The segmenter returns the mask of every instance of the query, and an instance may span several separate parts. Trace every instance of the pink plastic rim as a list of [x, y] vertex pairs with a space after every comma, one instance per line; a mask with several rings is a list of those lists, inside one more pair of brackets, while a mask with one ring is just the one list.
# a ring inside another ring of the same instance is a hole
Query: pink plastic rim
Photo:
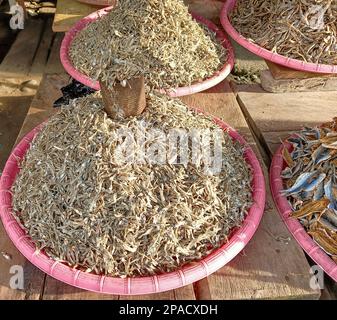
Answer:
[[[224, 47], [227, 49], [228, 55], [227, 62], [211, 77], [201, 82], [193, 84], [189, 86], [169, 89], [165, 90], [160, 88], [160, 92], [165, 93], [171, 97], [178, 97], [188, 95], [206, 90], [216, 85], [224, 80], [230, 73], [234, 65], [234, 52], [231, 44], [224, 34], [216, 25], [204, 18], [195, 14], [191, 15], [199, 22], [207, 26], [210, 30], [214, 31]], [[101, 90], [98, 81], [94, 80], [77, 70], [73, 65], [68, 54], [72, 41], [78, 32], [86, 27], [86, 26], [100, 17], [106, 15], [114, 7], [107, 7], [91, 14], [77, 22], [66, 34], [61, 44], [60, 57], [63, 66], [69, 75], [70, 75], [79, 82], [96, 90]]]
[[325, 74], [337, 73], [337, 65], [331, 65], [311, 63], [306, 62], [296, 59], [288, 58], [284, 56], [274, 53], [255, 44], [251, 42], [243, 36], [239, 34], [236, 30], [231, 24], [228, 17], [229, 13], [233, 10], [237, 0], [227, 0], [222, 9], [220, 18], [222, 26], [225, 30], [235, 41], [248, 50], [257, 55], [265, 59], [273, 62], [277, 64], [285, 66], [292, 69], [317, 73], [327, 73]]
[[335, 281], [337, 281], [337, 265], [315, 242], [307, 233], [304, 228], [298, 220], [289, 216], [292, 211], [292, 209], [286, 197], [281, 194], [283, 187], [283, 182], [281, 176], [282, 170], [286, 167], [282, 154], [283, 148], [287, 148], [291, 152], [291, 144], [286, 141], [284, 145], [281, 145], [273, 157], [270, 172], [270, 181], [272, 196], [282, 219], [293, 236], [302, 248], [311, 258], [318, 265]]
[[177, 271], [148, 277], [120, 278], [97, 275], [83, 272], [69, 267], [50, 258], [42, 252], [38, 251], [30, 238], [19, 225], [13, 216], [11, 188], [19, 171], [18, 162], [22, 159], [29, 148], [34, 137], [44, 125], [41, 124], [25, 136], [12, 152], [6, 164], [0, 180], [0, 216], [6, 231], [12, 241], [20, 252], [33, 264], [44, 272], [58, 280], [79, 288], [95, 292], [119, 295], [131, 295], [148, 294], [171, 290], [190, 284], [208, 276], [230, 262], [248, 243], [257, 229], [264, 211], [266, 193], [264, 176], [258, 160], [250, 146], [246, 142], [236, 131], [219, 119], [214, 118], [215, 123], [224, 130], [228, 131], [233, 140], [237, 141], [244, 146], [244, 155], [247, 162], [251, 167], [253, 172], [253, 178], [252, 185], [254, 202], [240, 228], [233, 230], [229, 241], [198, 262], [186, 265]]

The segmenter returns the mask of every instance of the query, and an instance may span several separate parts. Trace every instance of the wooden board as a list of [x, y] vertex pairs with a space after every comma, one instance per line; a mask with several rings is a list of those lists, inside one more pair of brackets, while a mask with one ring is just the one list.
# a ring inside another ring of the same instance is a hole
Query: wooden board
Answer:
[[43, 31], [41, 35], [41, 40], [39, 44], [39, 46], [34, 57], [34, 60], [30, 68], [29, 74], [33, 77], [41, 77], [44, 71], [49, 55], [51, 46], [54, 38], [54, 34], [51, 28], [52, 24], [52, 19], [48, 18], [44, 26]]
[[25, 27], [18, 35], [10, 50], [2, 62], [0, 66], [0, 78], [20, 78], [29, 77], [30, 70], [37, 50], [40, 42], [40, 38], [43, 31], [44, 22], [41, 20], [27, 20]]
[[275, 79], [272, 74], [269, 70], [264, 70], [260, 73], [261, 83], [262, 87], [267, 91], [273, 93], [299, 92], [328, 91], [333, 91], [337, 90], [337, 77], [311, 77], [300, 79], [296, 78], [292, 79]]
[[326, 92], [290, 93], [279, 94], [266, 92], [258, 85], [240, 85], [236, 87], [239, 103], [252, 130], [269, 155], [269, 163], [273, 154], [277, 149], [283, 140], [295, 131], [299, 130], [304, 126], [314, 126], [330, 120], [337, 115], [337, 91]]
[[62, 41], [64, 34], [62, 33], [57, 33], [54, 38], [53, 41], [48, 61], [45, 69], [45, 73], [50, 74], [64, 73], [65, 71], [61, 63], [60, 58], [60, 49]]
[[77, 21], [95, 11], [101, 7], [97, 7], [79, 2], [75, 0], [58, 0], [57, 3], [56, 12], [54, 17], [53, 28], [52, 26], [54, 32], [65, 32], [69, 30]]
[[324, 78], [337, 77], [337, 74], [326, 74], [310, 72], [305, 71], [301, 71], [289, 68], [272, 62], [267, 60], [265, 60], [268, 67], [274, 79], [299, 79], [320, 78]]
[[[100, 6], [95, 6], [90, 4], [82, 3], [75, 0], [58, 0], [54, 19], [53, 28], [53, 32], [65, 32], [69, 30], [76, 22], [84, 17], [97, 10], [103, 8]], [[183, 0], [188, 5], [190, 10], [210, 20], [219, 26], [220, 26], [220, 20], [219, 18], [221, 9], [223, 5], [223, 1], [211, 0]]]
[[190, 11], [202, 16], [211, 21], [217, 25], [221, 27], [220, 18], [220, 13], [223, 6], [223, 2], [222, 1], [212, 0], [184, 0], [184, 4], [188, 5]]
[[244, 86], [237, 86], [238, 95], [239, 99], [248, 111], [249, 115], [261, 132], [269, 132], [292, 131], [297, 130], [304, 125], [312, 126], [326, 121], [337, 115], [337, 91], [331, 92], [292, 93], [276, 94], [266, 92], [258, 85]]

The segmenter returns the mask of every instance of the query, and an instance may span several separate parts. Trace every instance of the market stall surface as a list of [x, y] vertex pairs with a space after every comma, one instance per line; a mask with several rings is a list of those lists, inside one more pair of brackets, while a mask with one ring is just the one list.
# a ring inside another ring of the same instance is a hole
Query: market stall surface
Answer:
[[[280, 138], [284, 138], [288, 133], [298, 129], [304, 124], [314, 125], [332, 119], [334, 104], [337, 98], [337, 92], [308, 94], [286, 94], [276, 95], [264, 92], [258, 85], [237, 86], [225, 80], [217, 86], [204, 92], [182, 98], [185, 103], [202, 109], [222, 119], [237, 130], [250, 144], [258, 156], [266, 177], [267, 193], [266, 209], [259, 229], [245, 249], [227, 265], [208, 277], [192, 285], [158, 294], [142, 296], [116, 296], [92, 293], [67, 285], [44, 274], [26, 260], [17, 250], [9, 239], [1, 224], [0, 227], [0, 299], [177, 299], [319, 299], [321, 291], [310, 287], [311, 273], [310, 265], [302, 250], [290, 234], [278, 214], [270, 194], [268, 180], [268, 170], [271, 154], [279, 144]], [[70, 78], [63, 69], [58, 59], [59, 45], [63, 34], [57, 34], [53, 39], [41, 82], [16, 141], [17, 144], [24, 135], [56, 111], [52, 106], [53, 102], [61, 96], [60, 88], [69, 83]], [[13, 266], [22, 267], [24, 277], [23, 288], [19, 290], [11, 289]], [[334, 294], [325, 290], [322, 294], [325, 298], [331, 298]], [[1, 157], [9, 157], [3, 153]]]

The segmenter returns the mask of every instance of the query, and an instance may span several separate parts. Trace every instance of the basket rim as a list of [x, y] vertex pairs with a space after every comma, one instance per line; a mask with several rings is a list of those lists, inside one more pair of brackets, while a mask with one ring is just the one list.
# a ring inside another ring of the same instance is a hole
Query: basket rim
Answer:
[[228, 132], [232, 139], [239, 142], [244, 148], [244, 155], [247, 162], [251, 167], [253, 172], [252, 191], [253, 203], [240, 227], [234, 230], [228, 242], [224, 244], [199, 261], [190, 263], [175, 271], [152, 276], [121, 278], [93, 274], [74, 269], [50, 258], [45, 254], [37, 250], [35, 244], [20, 226], [13, 216], [11, 188], [19, 171], [18, 163], [24, 156], [33, 138], [42, 129], [44, 122], [28, 133], [14, 149], [6, 163], [3, 173], [0, 179], [0, 216], [6, 231], [12, 241], [19, 251], [33, 264], [45, 273], [58, 280], [79, 288], [95, 292], [119, 295], [128, 295], [151, 294], [179, 288], [205, 278], [225, 265], [235, 257], [246, 245], [252, 238], [258, 227], [264, 212], [266, 193], [264, 176], [259, 162], [252, 149], [244, 139], [232, 128], [218, 118], [213, 118], [215, 123]]
[[[188, 95], [206, 90], [222, 82], [230, 73], [234, 66], [234, 51], [230, 42], [223, 31], [210, 21], [196, 14], [191, 13], [194, 19], [203, 24], [211, 30], [215, 32], [218, 38], [226, 49], [228, 54], [226, 63], [210, 77], [200, 82], [195, 83], [189, 86], [166, 89], [159, 89], [160, 93], [164, 93], [172, 97], [178, 97]], [[67, 73], [75, 79], [85, 85], [96, 90], [100, 90], [99, 82], [90, 78], [90, 77], [79, 71], [73, 66], [68, 53], [72, 42], [77, 33], [86, 27], [86, 26], [100, 17], [106, 14], [113, 9], [113, 5], [99, 10], [81, 19], [66, 33], [61, 45], [60, 54], [60, 59], [63, 66]]]
[[316, 63], [311, 63], [303, 61], [297, 59], [289, 58], [279, 54], [270, 51], [256, 44], [251, 42], [239, 33], [236, 30], [229, 20], [228, 15], [233, 9], [235, 5], [237, 0], [228, 0], [223, 6], [221, 11], [220, 20], [223, 27], [229, 36], [233, 39], [239, 44], [251, 52], [269, 61], [273, 62], [277, 64], [282, 65], [295, 70], [304, 71], [316, 73], [331, 74], [337, 74], [337, 65], [332, 65]]
[[[270, 186], [273, 198], [279, 213], [283, 221], [292, 235], [305, 252], [311, 257], [313, 261], [323, 269], [333, 280], [337, 282], [337, 265], [328, 255], [307, 233], [301, 223], [296, 218], [290, 217], [290, 213], [293, 211], [286, 197], [281, 192], [283, 189], [283, 180], [281, 177], [281, 173], [285, 163], [282, 154], [283, 149], [286, 148], [290, 151], [292, 146], [286, 139], [279, 147], [273, 157], [270, 169]], [[289, 136], [294, 137], [295, 133]]]

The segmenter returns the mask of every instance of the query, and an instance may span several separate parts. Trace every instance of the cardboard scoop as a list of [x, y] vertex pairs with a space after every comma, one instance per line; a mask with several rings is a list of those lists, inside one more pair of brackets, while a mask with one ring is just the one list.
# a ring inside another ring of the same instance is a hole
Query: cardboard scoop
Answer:
[[132, 79], [127, 81], [126, 85], [124, 86], [120, 83], [116, 84], [112, 90], [102, 81], [100, 81], [101, 91], [102, 96], [104, 105], [104, 109], [111, 118], [115, 118], [117, 114], [127, 117], [140, 115], [144, 110], [146, 105], [145, 86], [143, 75], [142, 77]]

